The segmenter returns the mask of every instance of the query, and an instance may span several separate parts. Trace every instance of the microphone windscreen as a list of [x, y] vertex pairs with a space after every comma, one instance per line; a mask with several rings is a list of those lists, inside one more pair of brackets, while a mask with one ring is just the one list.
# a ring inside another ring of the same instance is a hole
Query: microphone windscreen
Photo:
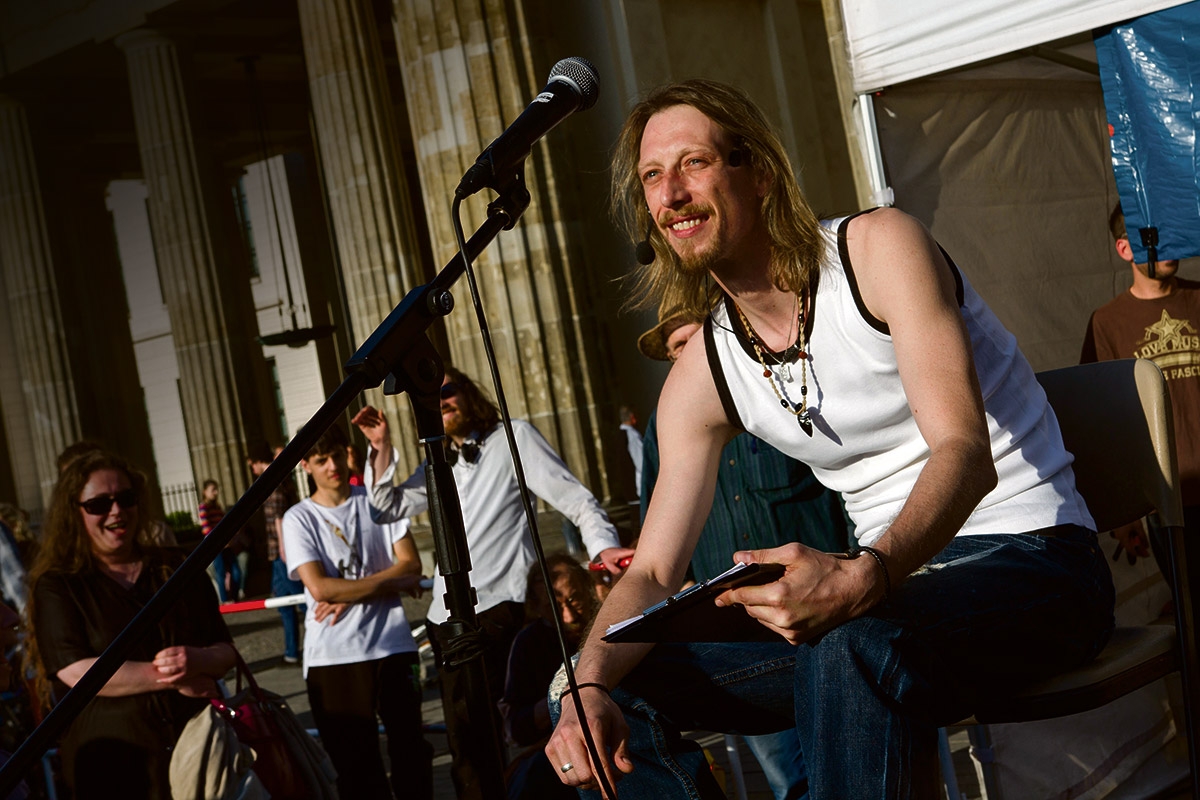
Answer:
[[588, 60], [578, 57], [570, 57], [557, 62], [551, 70], [548, 82], [556, 79], [567, 80], [579, 91], [581, 101], [577, 110], [586, 110], [595, 105], [599, 94], [599, 78], [594, 66]]
[[654, 262], [656, 255], [653, 247], [648, 239], [640, 242], [636, 245], [635, 255], [638, 263], [643, 266], [647, 266]]

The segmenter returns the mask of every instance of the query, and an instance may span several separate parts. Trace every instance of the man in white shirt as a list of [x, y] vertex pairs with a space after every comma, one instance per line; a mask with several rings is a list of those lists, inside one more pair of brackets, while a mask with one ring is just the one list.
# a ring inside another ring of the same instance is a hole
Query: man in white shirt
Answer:
[[621, 421], [620, 429], [626, 434], [628, 451], [635, 470], [635, 487], [639, 491], [642, 484], [642, 471], [644, 447], [642, 434], [637, 428], [637, 419], [636, 414], [630, 406], [621, 406], [619, 410]]
[[[499, 410], [467, 376], [448, 366], [441, 392], [441, 412], [450, 447], [449, 455], [458, 492], [472, 567], [470, 578], [477, 595], [476, 610], [486, 645], [483, 661], [493, 701], [501, 698], [511, 640], [523, 625], [526, 577], [535, 557], [511, 458], [499, 419]], [[622, 571], [616, 562], [633, 552], [619, 546], [618, 535], [593, 495], [580, 483], [533, 425], [521, 420], [512, 421], [529, 489], [579, 526], [587, 552], [615, 573]], [[368, 405], [353, 419], [370, 444], [365, 481], [381, 522], [420, 514], [428, 508], [424, 463], [401, 485], [393, 486], [395, 460], [388, 423], [379, 411]], [[460, 709], [464, 709], [462, 670], [442, 668], [441, 687], [456, 788], [460, 799], [481, 796], [475, 764], [483, 760], [479, 753], [494, 744], [472, 735]], [[445, 583], [436, 572], [432, 603], [427, 616], [429, 638], [440, 666], [447, 633], [441, 629], [449, 615], [444, 603]], [[497, 711], [496, 730], [501, 729]]]
[[[417, 648], [401, 604], [401, 593], [419, 594], [421, 562], [406, 523], [384, 526], [373, 521], [366, 490], [349, 484], [345, 435], [334, 425], [318, 441], [300, 463], [317, 487], [312, 496], [291, 507], [283, 517], [283, 535], [290, 577], [303, 582], [308, 603], [303, 663], [311, 709], [323, 743], [337, 770], [339, 795], [348, 798], [415, 798], [432, 798], [432, 747], [421, 734], [421, 694]], [[377, 715], [385, 725], [391, 769], [390, 787], [380, 754]]]

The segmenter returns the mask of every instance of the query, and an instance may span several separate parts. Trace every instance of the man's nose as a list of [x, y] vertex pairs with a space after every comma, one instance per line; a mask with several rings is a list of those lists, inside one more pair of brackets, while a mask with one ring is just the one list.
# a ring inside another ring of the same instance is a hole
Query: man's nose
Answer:
[[690, 193], [686, 180], [682, 174], [676, 170], [669, 170], [664, 172], [657, 188], [661, 205], [668, 208], [676, 208], [687, 203], [690, 199]]

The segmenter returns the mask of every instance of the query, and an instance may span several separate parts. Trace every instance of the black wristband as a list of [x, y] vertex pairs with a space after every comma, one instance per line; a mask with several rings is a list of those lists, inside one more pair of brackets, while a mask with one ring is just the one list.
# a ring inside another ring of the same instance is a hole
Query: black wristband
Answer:
[[586, 682], [584, 683], [577, 683], [573, 690], [570, 686], [564, 691], [563, 691], [560, 697], [565, 697], [570, 694], [574, 693], [574, 689], [581, 689], [589, 687], [598, 688], [611, 697], [610, 690], [604, 684], [591, 682]]
[[881, 554], [875, 548], [868, 546], [860, 546], [854, 553], [854, 559], [863, 553], [867, 553], [872, 557], [882, 573], [885, 587], [884, 602], [889, 602], [891, 593], [891, 586], [890, 575], [886, 564]]

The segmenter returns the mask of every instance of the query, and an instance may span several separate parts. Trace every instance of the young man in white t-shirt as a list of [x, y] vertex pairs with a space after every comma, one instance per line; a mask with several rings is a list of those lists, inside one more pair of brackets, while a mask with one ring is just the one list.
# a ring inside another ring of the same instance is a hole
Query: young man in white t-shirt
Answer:
[[[421, 736], [421, 696], [417, 650], [399, 595], [419, 593], [420, 559], [406, 522], [383, 526], [372, 521], [365, 489], [350, 486], [344, 433], [335, 425], [323, 435], [300, 463], [317, 487], [311, 497], [290, 508], [283, 518], [283, 533], [290, 578], [302, 580], [308, 602], [303, 658], [310, 705], [321, 739], [337, 770], [339, 795], [348, 798], [411, 798], [426, 800], [432, 797], [432, 748]], [[385, 726], [392, 771], [390, 788], [380, 753], [376, 714]]]

